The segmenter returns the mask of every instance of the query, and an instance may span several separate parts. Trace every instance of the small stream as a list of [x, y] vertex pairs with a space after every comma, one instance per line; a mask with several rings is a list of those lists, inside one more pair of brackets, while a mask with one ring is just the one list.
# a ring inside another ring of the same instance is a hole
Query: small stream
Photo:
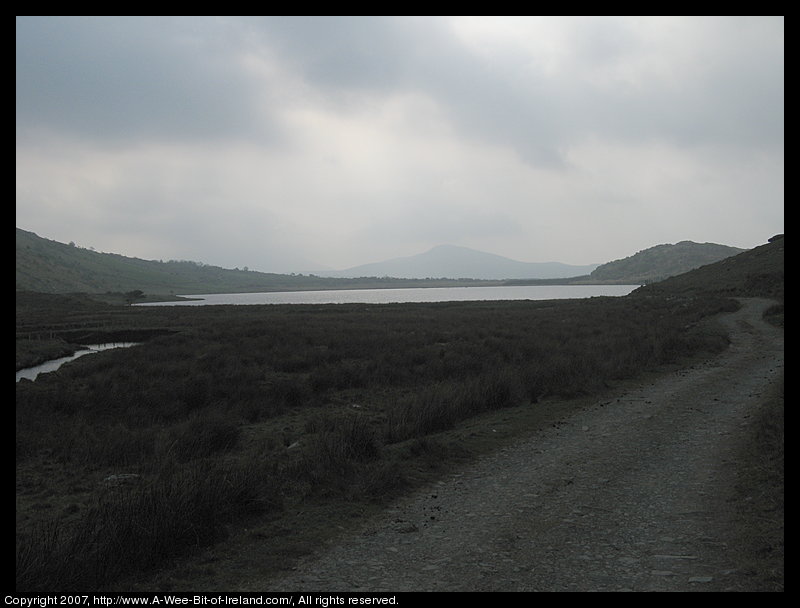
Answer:
[[22, 379], [35, 380], [39, 375], [57, 370], [64, 364], [85, 355], [92, 354], [106, 350], [117, 348], [123, 348], [133, 346], [139, 342], [115, 342], [109, 343], [87, 345], [85, 349], [80, 350], [69, 356], [57, 358], [32, 367], [22, 369], [16, 372], [16, 383]]

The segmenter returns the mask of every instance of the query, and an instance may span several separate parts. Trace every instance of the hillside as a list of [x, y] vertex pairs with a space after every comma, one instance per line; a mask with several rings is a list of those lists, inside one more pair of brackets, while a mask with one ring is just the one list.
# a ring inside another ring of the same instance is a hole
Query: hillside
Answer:
[[266, 285], [275, 281], [273, 276], [243, 271], [229, 271], [221, 268], [184, 261], [157, 262], [127, 257], [112, 253], [102, 253], [42, 238], [33, 233], [16, 229], [16, 289], [52, 293], [80, 292], [95, 293], [136, 290], [163, 294], [192, 292], [216, 284], [223, 290], [229, 289], [233, 290]]
[[224, 293], [307, 290], [434, 286], [457, 286], [465, 283], [453, 281], [422, 281], [372, 278], [331, 278], [312, 275], [286, 275], [235, 269], [231, 270], [190, 261], [151, 261], [110, 253], [102, 253], [42, 238], [34, 233], [16, 228], [16, 290], [49, 293], [70, 293], [77, 292], [94, 293], [142, 291], [146, 294], [169, 295], [174, 294]]
[[[305, 290], [451, 286], [495, 284], [488, 277], [512, 277], [518, 279], [505, 284], [572, 283], [649, 283], [701, 267], [742, 252], [740, 249], [707, 243], [701, 244], [686, 241], [673, 245], [659, 245], [624, 259], [597, 266], [574, 266], [558, 263], [527, 263], [461, 247], [441, 246], [419, 255], [360, 266], [338, 274], [347, 276], [287, 275], [235, 269], [231, 270], [190, 261], [151, 261], [110, 253], [102, 253], [42, 238], [33, 233], [16, 228], [16, 290], [49, 293], [70, 293], [81, 292], [93, 294], [142, 292], [150, 297], [161, 298], [178, 294], [223, 293]], [[426, 277], [471, 277], [467, 279], [424, 278]]]
[[658, 281], [693, 270], [743, 252], [743, 249], [711, 243], [697, 243], [690, 241], [684, 241], [674, 244], [662, 244], [640, 251], [632, 256], [600, 265], [590, 275], [591, 281], [613, 282], [645, 284]]
[[522, 262], [493, 254], [453, 245], [440, 245], [418, 255], [397, 258], [358, 266], [346, 270], [318, 273], [323, 276], [347, 277], [382, 276], [405, 278], [466, 278], [486, 280], [519, 279], [549, 279], [574, 277], [587, 274], [596, 268], [597, 264], [578, 266], [556, 262]]
[[765, 297], [783, 301], [784, 297], [784, 235], [776, 235], [766, 244], [682, 274], [637, 289], [634, 293], [640, 295], [692, 295], [709, 294], [740, 297]]

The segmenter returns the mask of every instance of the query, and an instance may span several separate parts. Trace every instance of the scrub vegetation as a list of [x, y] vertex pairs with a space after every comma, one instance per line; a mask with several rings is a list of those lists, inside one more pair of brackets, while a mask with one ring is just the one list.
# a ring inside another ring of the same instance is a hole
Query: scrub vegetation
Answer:
[[[220, 541], [232, 526], [250, 520], [278, 522], [299, 507], [341, 503], [379, 505], [426, 478], [424, 473], [465, 455], [458, 445], [443, 445], [436, 435], [476, 416], [510, 407], [534, 410], [551, 401], [594, 394], [619, 380], [678, 359], [725, 348], [726, 338], [703, 320], [737, 305], [723, 298], [628, 297], [565, 301], [372, 305], [122, 308], [91, 305], [78, 321], [40, 313], [18, 314], [18, 321], [29, 321], [18, 342], [28, 343], [34, 319], [44, 334], [59, 324], [67, 343], [118, 327], [121, 334], [170, 332], [131, 348], [113, 350], [74, 361], [57, 372], [16, 384], [17, 589], [111, 589], [120, 577], [159, 568], [166, 561]], [[301, 549], [290, 537], [282, 561]]]

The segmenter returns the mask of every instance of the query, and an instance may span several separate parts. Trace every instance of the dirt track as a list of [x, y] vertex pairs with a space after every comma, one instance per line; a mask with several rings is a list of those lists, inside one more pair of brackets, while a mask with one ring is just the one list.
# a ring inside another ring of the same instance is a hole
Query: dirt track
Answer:
[[252, 581], [252, 590], [293, 591], [693, 591], [752, 590], [759, 583], [743, 573], [742, 554], [733, 543], [737, 504], [731, 497], [737, 468], [736, 449], [766, 391], [780, 377], [784, 363], [784, 332], [762, 322], [761, 312], [770, 302], [747, 298], [741, 310], [725, 318], [732, 331], [732, 346], [718, 357], [610, 397], [418, 493], [390, 509], [358, 533], [304, 561], [293, 573], [278, 581]]

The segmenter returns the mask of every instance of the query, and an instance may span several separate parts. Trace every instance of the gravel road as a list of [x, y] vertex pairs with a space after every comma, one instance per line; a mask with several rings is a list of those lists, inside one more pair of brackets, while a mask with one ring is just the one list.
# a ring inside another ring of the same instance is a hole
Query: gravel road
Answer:
[[256, 581], [254, 589], [277, 591], [696, 591], [749, 590], [732, 531], [737, 502], [730, 498], [737, 466], [735, 452], [764, 394], [781, 375], [784, 363], [784, 331], [765, 324], [760, 315], [770, 301], [744, 298], [741, 310], [724, 318], [731, 329], [732, 346], [720, 356], [605, 398], [588, 408], [421, 491], [396, 505], [355, 534], [307, 559], [280, 581]]

